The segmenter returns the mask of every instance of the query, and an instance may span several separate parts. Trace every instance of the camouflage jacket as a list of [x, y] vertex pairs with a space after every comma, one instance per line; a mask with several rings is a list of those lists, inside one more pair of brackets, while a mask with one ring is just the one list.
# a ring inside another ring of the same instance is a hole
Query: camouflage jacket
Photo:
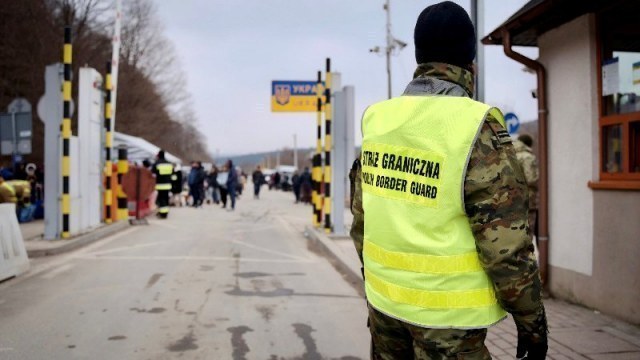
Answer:
[[[526, 329], [535, 341], [546, 329], [546, 319], [541, 298], [541, 284], [528, 225], [527, 196], [527, 184], [510, 139], [504, 128], [496, 119], [489, 115], [485, 120], [471, 154], [464, 185], [465, 208], [476, 243], [481, 264], [493, 282], [498, 300], [504, 309], [513, 315], [519, 327]], [[420, 64], [404, 95], [426, 95], [471, 96], [473, 92], [473, 77], [470, 72], [461, 68], [439, 63]], [[352, 186], [351, 210], [354, 216], [351, 235], [361, 261], [364, 235], [364, 211], [362, 203], [361, 172], [359, 160], [355, 161], [350, 175]]]
[[538, 181], [539, 177], [537, 159], [531, 148], [529, 147], [521, 141], [515, 140], [513, 143], [517, 158], [521, 165], [528, 186], [529, 198], [529, 209], [533, 210], [537, 209], [538, 200], [537, 202]]

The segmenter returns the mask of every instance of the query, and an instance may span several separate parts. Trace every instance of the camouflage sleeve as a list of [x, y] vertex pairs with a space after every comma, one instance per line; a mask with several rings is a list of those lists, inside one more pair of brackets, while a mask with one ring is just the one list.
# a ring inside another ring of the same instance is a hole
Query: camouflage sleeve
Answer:
[[529, 156], [524, 157], [522, 160], [522, 167], [524, 171], [525, 178], [529, 186], [537, 188], [537, 184], [539, 176], [537, 160], [533, 154], [529, 154]]
[[361, 171], [360, 159], [358, 158], [354, 162], [349, 175], [351, 187], [351, 204], [350, 208], [353, 215], [353, 222], [351, 227], [350, 234], [361, 262], [363, 264], [363, 257], [362, 253], [363, 249], [364, 231], [364, 212], [362, 202]]
[[498, 300], [506, 311], [514, 315], [514, 319], [534, 335], [546, 332], [546, 320], [541, 299], [541, 286], [537, 264], [533, 251], [530, 232], [528, 227], [527, 186], [522, 169], [519, 165], [509, 134], [495, 118], [488, 116], [472, 150], [465, 181], [465, 207], [475, 239], [481, 263], [494, 284]]

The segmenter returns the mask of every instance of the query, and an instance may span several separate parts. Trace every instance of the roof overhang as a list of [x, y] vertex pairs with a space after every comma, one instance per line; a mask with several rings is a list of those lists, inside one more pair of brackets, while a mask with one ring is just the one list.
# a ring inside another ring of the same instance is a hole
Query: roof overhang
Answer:
[[625, 0], [531, 0], [505, 22], [482, 39], [482, 43], [486, 45], [498, 45], [502, 44], [504, 31], [508, 31], [511, 35], [511, 39], [512, 45], [521, 46], [538, 46], [537, 41], [538, 37], [546, 32], [572, 20], [584, 14], [596, 12], [624, 1]]

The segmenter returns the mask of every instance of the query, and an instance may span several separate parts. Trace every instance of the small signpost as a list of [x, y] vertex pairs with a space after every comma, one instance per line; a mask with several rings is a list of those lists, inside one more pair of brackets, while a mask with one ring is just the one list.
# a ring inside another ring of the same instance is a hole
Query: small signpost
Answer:
[[302, 81], [276, 80], [271, 83], [271, 112], [317, 112], [316, 87], [316, 81]]
[[32, 132], [32, 108], [30, 103], [24, 98], [16, 98], [9, 104], [7, 113], [0, 113], [0, 153], [3, 155], [12, 155], [13, 159], [14, 165], [22, 161], [22, 155], [31, 154], [32, 148], [31, 144]]
[[515, 113], [509, 112], [504, 115], [505, 124], [510, 135], [518, 134], [517, 133], [518, 131], [520, 126], [520, 122]]

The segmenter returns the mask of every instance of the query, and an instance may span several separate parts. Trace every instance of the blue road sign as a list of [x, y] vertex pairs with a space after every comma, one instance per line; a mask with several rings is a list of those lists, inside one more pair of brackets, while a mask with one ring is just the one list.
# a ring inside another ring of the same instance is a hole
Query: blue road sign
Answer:
[[513, 113], [509, 112], [509, 113], [504, 114], [505, 124], [510, 135], [515, 135], [518, 131], [520, 126], [520, 122], [517, 116]]

